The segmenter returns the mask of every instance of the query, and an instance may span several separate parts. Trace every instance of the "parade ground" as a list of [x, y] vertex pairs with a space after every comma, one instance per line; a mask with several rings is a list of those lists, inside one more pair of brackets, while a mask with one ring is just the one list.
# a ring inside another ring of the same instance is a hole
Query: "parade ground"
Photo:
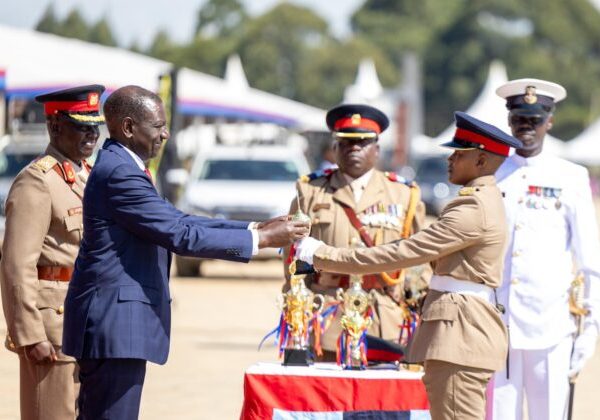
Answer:
[[[280, 261], [272, 260], [240, 264], [213, 261], [206, 264], [203, 277], [190, 279], [174, 277], [171, 282], [173, 313], [171, 349], [169, 358], [165, 366], [149, 364], [142, 399], [140, 418], [144, 420], [184, 419], [197, 420], [238, 419], [243, 398], [243, 378], [245, 369], [256, 362], [276, 360], [276, 350], [272, 340], [265, 344], [260, 352], [256, 349], [262, 337], [276, 325], [279, 314], [275, 303], [282, 283], [282, 271]], [[600, 386], [600, 347], [592, 361], [587, 364], [577, 383], [574, 414], [574, 420], [600, 419], [600, 402], [597, 397]], [[0, 420], [19, 419], [18, 400], [18, 362], [15, 355], [4, 349], [0, 357]], [[0, 335], [5, 336], [5, 323], [3, 317], [0, 321]]]

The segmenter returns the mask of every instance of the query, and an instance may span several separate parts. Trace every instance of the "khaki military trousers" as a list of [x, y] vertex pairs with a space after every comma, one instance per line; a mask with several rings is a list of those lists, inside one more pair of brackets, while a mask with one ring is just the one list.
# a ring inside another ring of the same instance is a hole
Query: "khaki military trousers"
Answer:
[[76, 362], [57, 362], [50, 364], [42, 364], [38, 365], [26, 359], [23, 355], [19, 355], [20, 363], [20, 407], [22, 420], [70, 420], [75, 419], [76, 401], [79, 391], [78, 366]]
[[481, 420], [485, 419], [486, 400], [485, 395], [487, 385], [494, 371], [469, 367], [436, 360], [425, 360], [425, 373], [423, 377], [430, 405], [431, 420]]

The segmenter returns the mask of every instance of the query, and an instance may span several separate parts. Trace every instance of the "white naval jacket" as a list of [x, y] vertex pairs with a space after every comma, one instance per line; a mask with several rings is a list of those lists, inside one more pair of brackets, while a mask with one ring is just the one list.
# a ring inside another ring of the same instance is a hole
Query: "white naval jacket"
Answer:
[[503, 193], [508, 227], [508, 243], [501, 287], [497, 290], [499, 302], [505, 306], [504, 322], [509, 326], [510, 347], [518, 349], [545, 349], [553, 346], [576, 329], [569, 312], [568, 297], [574, 269], [584, 271], [586, 279], [586, 304], [591, 310], [591, 317], [597, 328], [600, 317], [600, 306], [597, 299], [589, 296], [597, 296], [600, 285], [600, 246], [596, 217], [592, 199], [588, 171], [583, 167], [543, 152], [535, 157], [525, 158], [515, 154], [507, 158], [496, 174], [498, 186]]

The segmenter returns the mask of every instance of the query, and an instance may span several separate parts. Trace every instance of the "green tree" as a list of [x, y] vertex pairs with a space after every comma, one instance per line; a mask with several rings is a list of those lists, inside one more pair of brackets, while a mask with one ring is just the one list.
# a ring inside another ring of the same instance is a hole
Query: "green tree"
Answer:
[[396, 85], [400, 79], [397, 68], [391, 60], [377, 47], [365, 39], [354, 37], [344, 41], [332, 39], [311, 52], [310, 58], [301, 62], [298, 70], [297, 91], [297, 100], [324, 108], [329, 108], [341, 102], [343, 98], [344, 89], [355, 81], [358, 65], [362, 59], [368, 57], [373, 59], [376, 65], [379, 78], [383, 85], [390, 86]]
[[166, 61], [170, 61], [174, 63], [178, 63], [178, 55], [179, 47], [172, 42], [168, 34], [165, 30], [159, 30], [155, 36], [150, 46], [147, 51], [148, 56], [149, 55]]
[[390, 59], [398, 62], [398, 58], [404, 51], [415, 51], [420, 54], [424, 65], [426, 128], [427, 134], [436, 135], [449, 124], [453, 110], [466, 108], [471, 104], [484, 83], [489, 64], [494, 59], [501, 59], [506, 63], [510, 78], [531, 77], [548, 79], [563, 84], [569, 92], [569, 98], [559, 105], [554, 132], [558, 137], [568, 139], [581, 131], [587, 121], [591, 95], [599, 93], [591, 81], [600, 79], [600, 13], [586, 0], [563, 1], [559, 0], [530, 0], [525, 4], [517, 0], [368, 0], [352, 19], [354, 31], [382, 47]]
[[58, 29], [59, 23], [55, 15], [53, 3], [50, 3], [47, 7], [44, 13], [41, 18], [38, 22], [35, 28], [38, 31], [48, 33], [56, 33], [57, 29]]
[[319, 46], [330, 38], [327, 24], [324, 20], [309, 9], [286, 3], [282, 3], [248, 23], [243, 32], [238, 49], [241, 58], [250, 84], [254, 87], [290, 98], [298, 99], [299, 68], [302, 62], [311, 59], [311, 55]]
[[90, 29], [88, 35], [88, 40], [91, 42], [103, 45], [110, 46], [118, 46], [112, 34], [112, 31], [106, 17], [103, 17], [94, 24]]
[[58, 30], [56, 33], [59, 35], [66, 37], [79, 39], [84, 40], [88, 40], [89, 32], [89, 27], [87, 23], [83, 18], [80, 13], [77, 9], [72, 9], [70, 13], [67, 16], [64, 21], [62, 21]]
[[199, 10], [195, 34], [207, 37], [226, 37], [234, 33], [244, 24], [248, 17], [247, 13], [244, 8], [242, 3], [237, 0], [208, 0]]

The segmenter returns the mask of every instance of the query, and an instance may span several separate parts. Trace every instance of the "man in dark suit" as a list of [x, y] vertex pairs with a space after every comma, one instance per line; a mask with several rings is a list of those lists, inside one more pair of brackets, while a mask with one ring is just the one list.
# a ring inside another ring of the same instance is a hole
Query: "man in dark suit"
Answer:
[[159, 97], [151, 92], [136, 86], [126, 86], [115, 91], [106, 101], [104, 108], [110, 139], [106, 140], [88, 180], [83, 203], [84, 221], [84, 235], [65, 303], [63, 352], [76, 358], [80, 367], [81, 387], [79, 401], [80, 419], [137, 419], [147, 360], [164, 365], [169, 352], [170, 318], [169, 271], [172, 252], [183, 255], [246, 262], [263, 247], [282, 247], [308, 233], [308, 225], [281, 218], [258, 224], [206, 218], [188, 215], [176, 209], [157, 194], [144, 162], [156, 156], [162, 143], [169, 137], [163, 105]]

